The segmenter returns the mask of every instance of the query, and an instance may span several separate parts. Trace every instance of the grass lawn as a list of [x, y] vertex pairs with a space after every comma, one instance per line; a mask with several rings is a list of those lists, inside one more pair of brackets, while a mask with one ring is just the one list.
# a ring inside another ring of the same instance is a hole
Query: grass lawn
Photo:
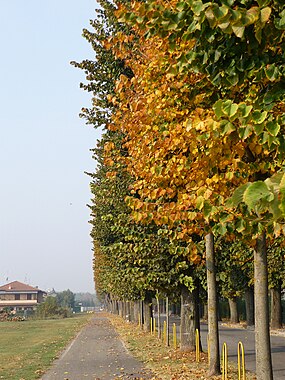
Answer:
[[[195, 352], [183, 353], [170, 347], [166, 347], [158, 338], [143, 331], [136, 325], [126, 322], [120, 317], [108, 314], [109, 319], [114, 326], [129, 350], [133, 355], [146, 364], [146, 367], [150, 368], [154, 374], [154, 379], [167, 380], [183, 380], [208, 379], [207, 375], [208, 365], [208, 359], [207, 354], [201, 353], [200, 363], [196, 363], [196, 357]], [[228, 375], [227, 380], [238, 380], [238, 375], [236, 365], [229, 363]], [[246, 380], [254, 380], [255, 376], [251, 373], [247, 373]], [[214, 380], [222, 380], [222, 375], [210, 378]]]
[[66, 347], [68, 343], [90, 319], [92, 315], [77, 315], [71, 318], [48, 320], [34, 320], [19, 322], [0, 322], [0, 379], [11, 380], [28, 380], [39, 379], [44, 372], [49, 368], [54, 359], [58, 357], [62, 350]]

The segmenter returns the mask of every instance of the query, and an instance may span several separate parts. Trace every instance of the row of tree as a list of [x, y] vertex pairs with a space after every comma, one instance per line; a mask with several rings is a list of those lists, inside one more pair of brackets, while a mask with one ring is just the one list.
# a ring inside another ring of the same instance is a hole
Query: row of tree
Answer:
[[219, 373], [217, 291], [233, 302], [244, 291], [250, 301], [253, 287], [255, 294], [255, 313], [257, 373], [258, 380], [273, 379], [270, 349], [268, 303], [268, 276], [273, 299], [279, 299], [284, 277], [284, 252], [285, 176], [284, 53], [285, 6], [278, 0], [164, 1], [121, 1], [116, 4], [102, 0], [95, 20], [91, 22], [92, 32], [84, 30], [84, 37], [91, 43], [95, 53], [95, 59], [73, 64], [85, 71], [88, 83], [81, 86], [93, 94], [92, 108], [82, 110], [82, 115], [92, 126], [105, 128], [102, 137], [92, 152], [98, 164], [95, 173], [88, 173], [92, 177], [91, 188], [93, 196], [91, 208], [92, 237], [94, 242], [94, 273], [97, 291], [113, 300], [144, 300], [146, 311], [153, 297], [164, 295], [174, 298], [181, 295], [182, 332], [181, 348], [194, 347], [194, 329], [199, 326], [198, 310], [199, 296], [203, 288], [207, 295], [210, 350], [209, 376]]

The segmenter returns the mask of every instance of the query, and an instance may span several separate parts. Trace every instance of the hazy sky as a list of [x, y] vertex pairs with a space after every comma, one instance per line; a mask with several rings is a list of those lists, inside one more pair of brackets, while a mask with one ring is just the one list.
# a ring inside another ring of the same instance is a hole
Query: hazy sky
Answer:
[[84, 73], [69, 64], [71, 60], [80, 61], [86, 58], [93, 58], [92, 48], [81, 35], [84, 27], [89, 27], [89, 20], [95, 17], [96, 1], [92, 0], [0, 0], [0, 147], [1, 186], [0, 191], [0, 285], [15, 280], [31, 284], [44, 290], [54, 287], [58, 292], [69, 288], [72, 292], [85, 291], [94, 292], [92, 269], [92, 257], [89, 218], [89, 210], [86, 206], [90, 199], [89, 180], [84, 171], [94, 171], [95, 162], [91, 158], [89, 149], [95, 146], [100, 134], [78, 117], [81, 107], [90, 105], [90, 96], [79, 89], [79, 84], [84, 78]]

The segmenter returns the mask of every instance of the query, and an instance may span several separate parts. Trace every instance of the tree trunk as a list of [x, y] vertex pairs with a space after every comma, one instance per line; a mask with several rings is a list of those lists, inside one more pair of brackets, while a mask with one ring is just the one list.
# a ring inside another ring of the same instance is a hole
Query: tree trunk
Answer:
[[119, 303], [116, 299], [114, 302], [115, 307], [114, 305], [115, 309], [115, 314], [119, 315]]
[[108, 294], [106, 294], [105, 296], [104, 303], [104, 307], [108, 310], [106, 311], [111, 312], [112, 310], [112, 304], [110, 299], [110, 295]]
[[134, 301], [130, 301], [130, 320], [131, 322], [135, 322], [135, 305]]
[[118, 314], [118, 304], [117, 300], [113, 299], [112, 300], [112, 313], [114, 314]]
[[267, 258], [265, 232], [257, 238], [254, 254], [254, 272], [255, 294], [255, 336], [256, 358], [256, 370], [257, 380], [273, 380], [271, 353], [269, 325], [268, 290]]
[[191, 292], [184, 286], [182, 286], [181, 293], [181, 313], [180, 336], [180, 350], [184, 352], [195, 351], [195, 301], [193, 292]]
[[151, 326], [151, 322], [150, 321], [152, 317], [152, 298], [150, 294], [148, 293], [146, 293], [145, 298], [143, 302], [143, 312], [144, 316], [143, 318], [144, 330], [146, 331], [150, 331]]
[[177, 315], [177, 304], [171, 304], [171, 314], [173, 315]]
[[144, 302], [142, 299], [140, 302], [140, 321], [141, 329], [145, 328], [144, 327]]
[[123, 301], [118, 301], [119, 315], [121, 317], [123, 317]]
[[282, 317], [281, 296], [281, 285], [280, 281], [278, 285], [276, 288], [270, 289], [271, 301], [271, 316], [270, 320], [271, 328], [274, 329], [278, 329], [282, 328]]
[[125, 320], [126, 317], [126, 302], [124, 299], [121, 303], [122, 311], [122, 315]]
[[126, 301], [126, 305], [125, 309], [126, 313], [125, 318], [127, 322], [130, 322], [131, 320], [131, 310], [130, 301]]
[[207, 322], [208, 318], [208, 305], [206, 302], [203, 306], [203, 317]]
[[214, 238], [212, 233], [208, 233], [205, 238], [206, 244], [206, 260], [207, 276], [208, 298], [208, 320], [209, 340], [210, 350], [209, 355], [210, 355], [208, 376], [220, 375], [220, 362], [219, 343], [218, 320], [218, 308], [217, 295], [216, 272], [215, 262], [214, 247]]
[[239, 318], [237, 302], [237, 298], [235, 297], [231, 298], [228, 299], [228, 300], [230, 311], [230, 322], [233, 323], [239, 323]]
[[139, 321], [140, 315], [140, 301], [135, 301], [134, 304], [134, 322], [138, 324], [139, 324], [140, 320]]
[[254, 291], [253, 287], [247, 287], [245, 291], [245, 299], [246, 315], [247, 327], [255, 326], [254, 325]]

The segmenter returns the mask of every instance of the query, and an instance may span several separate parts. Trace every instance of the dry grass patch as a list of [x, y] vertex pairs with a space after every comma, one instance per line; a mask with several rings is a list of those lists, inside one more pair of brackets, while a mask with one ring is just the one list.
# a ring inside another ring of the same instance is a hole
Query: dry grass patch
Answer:
[[[132, 354], [141, 361], [144, 362], [147, 368], [151, 369], [154, 374], [154, 379], [159, 380], [184, 380], [207, 379], [208, 361], [207, 354], [201, 353], [200, 363], [196, 363], [196, 357], [195, 352], [183, 353], [170, 347], [166, 347], [157, 337], [153, 336], [149, 333], [144, 332], [139, 326], [127, 322], [120, 317], [108, 314], [109, 319]], [[234, 380], [238, 379], [237, 369], [233, 364], [229, 364], [228, 375], [228, 380]], [[247, 373], [247, 380], [254, 380], [255, 378], [252, 373]], [[211, 377], [214, 380], [221, 380], [222, 376]]]

